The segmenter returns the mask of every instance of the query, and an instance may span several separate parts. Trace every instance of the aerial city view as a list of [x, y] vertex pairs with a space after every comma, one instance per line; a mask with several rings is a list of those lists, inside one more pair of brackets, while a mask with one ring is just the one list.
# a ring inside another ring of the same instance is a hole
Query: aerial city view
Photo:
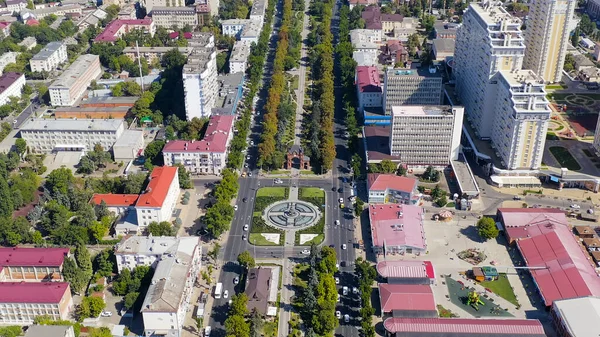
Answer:
[[600, 0], [381, 0], [0, 0], [0, 337], [376, 337], [598, 337], [600, 331]]

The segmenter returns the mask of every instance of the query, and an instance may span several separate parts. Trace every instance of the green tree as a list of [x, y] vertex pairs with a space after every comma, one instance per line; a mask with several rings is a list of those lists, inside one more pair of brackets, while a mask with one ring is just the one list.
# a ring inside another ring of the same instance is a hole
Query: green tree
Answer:
[[191, 180], [190, 174], [185, 168], [182, 164], [177, 164], [178, 169], [179, 187], [183, 189], [190, 189], [194, 186]]
[[438, 207], [444, 207], [447, 203], [448, 205], [448, 200], [446, 196], [444, 195], [437, 199], [435, 202]]
[[23, 332], [23, 330], [21, 326], [6, 326], [4, 327], [0, 327], [0, 336], [5, 337], [15, 337], [22, 336]]
[[210, 257], [216, 262], [217, 258], [221, 248], [221, 245], [217, 242], [215, 242], [212, 249], [207, 253], [207, 256]]
[[93, 271], [90, 253], [88, 250], [83, 244], [79, 244], [76, 248], [75, 253], [75, 257], [78, 266], [81, 271], [88, 281], [92, 275]]
[[9, 217], [12, 215], [14, 208], [13, 200], [11, 191], [5, 178], [0, 178], [0, 216], [5, 217]]
[[154, 236], [176, 236], [175, 229], [168, 221], [164, 221], [159, 223], [157, 222], [152, 222], [148, 225], [147, 230], [148, 233], [153, 235]]
[[358, 197], [356, 197], [355, 208], [355, 215], [356, 217], [360, 217], [364, 209], [364, 201], [363, 201]]
[[383, 159], [379, 164], [380, 167], [382, 172], [385, 173], [392, 173], [396, 172], [397, 166], [398, 165], [394, 163], [390, 160], [386, 159]]
[[80, 320], [90, 317], [98, 317], [103, 310], [107, 306], [103, 299], [99, 297], [92, 296], [90, 297], [85, 297], [83, 298], [78, 310], [78, 316]]
[[250, 336], [253, 337], [261, 337], [262, 335], [262, 331], [264, 324], [263, 318], [261, 316], [256, 310], [253, 310], [250, 317]]
[[437, 199], [441, 197], [446, 195], [446, 191], [442, 190], [438, 183], [431, 192], [431, 195], [433, 199]]
[[139, 293], [137, 292], [133, 292], [126, 294], [124, 297], [124, 301], [123, 306], [124, 306], [126, 310], [132, 309], [139, 296]]
[[49, 191], [52, 197], [59, 195], [67, 196], [69, 192], [69, 188], [75, 179], [71, 170], [67, 168], [59, 168], [54, 170], [47, 176], [45, 184], [46, 187]]
[[499, 234], [499, 231], [494, 220], [491, 218], [487, 217], [483, 217], [478, 221], [476, 225], [478, 232], [481, 237], [487, 241], [488, 240], [496, 238]]
[[238, 255], [237, 260], [240, 265], [246, 269], [254, 268], [256, 264], [254, 259], [251, 254], [247, 251], [244, 251]]
[[232, 296], [232, 300], [230, 308], [229, 315], [234, 315], [243, 316], [247, 315], [248, 311], [247, 307], [248, 301], [248, 297], [245, 293], [241, 293], [236, 295]]
[[226, 201], [219, 200], [218, 202], [208, 209], [203, 219], [206, 226], [207, 230], [212, 236], [216, 238], [226, 231], [230, 228], [230, 224], [233, 218], [234, 210], [232, 206]]
[[407, 172], [407, 170], [405, 166], [401, 164], [400, 164], [397, 169], [396, 174], [399, 176], [406, 176]]
[[94, 261], [94, 269], [97, 274], [101, 276], [110, 276], [113, 272], [115, 266], [113, 261], [114, 259], [114, 254], [112, 250], [106, 249], [101, 252], [95, 256]]
[[15, 142], [15, 147], [18, 154], [22, 157], [25, 153], [27, 149], [27, 144], [25, 140], [21, 138], [17, 138]]
[[233, 315], [228, 317], [225, 321], [225, 329], [227, 337], [250, 337], [250, 329], [249, 324], [245, 320], [243, 316]]
[[111, 337], [113, 336], [110, 329], [109, 329], [105, 327], [95, 328], [91, 327], [93, 328], [88, 328], [88, 337]]
[[433, 168], [433, 166], [428, 166], [423, 174], [423, 179], [433, 182], [438, 182], [440, 178], [440, 172]]

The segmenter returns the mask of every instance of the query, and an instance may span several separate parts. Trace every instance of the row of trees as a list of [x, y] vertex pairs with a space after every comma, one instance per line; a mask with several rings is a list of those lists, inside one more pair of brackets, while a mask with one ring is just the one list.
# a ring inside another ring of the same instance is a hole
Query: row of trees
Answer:
[[355, 267], [355, 273], [359, 282], [359, 290], [361, 298], [361, 302], [362, 306], [360, 310], [362, 332], [364, 337], [375, 337], [375, 328], [372, 322], [372, 318], [376, 310], [372, 307], [371, 302], [372, 285], [377, 275], [376, 270], [368, 262], [360, 257], [356, 260]]
[[213, 191], [213, 197], [217, 202], [208, 209], [202, 219], [206, 226], [207, 231], [215, 238], [219, 236], [230, 228], [230, 225], [234, 215], [234, 209], [229, 202], [236, 196], [239, 189], [238, 176], [232, 169], [225, 169], [222, 173], [222, 178]]
[[[247, 308], [248, 298], [245, 293], [240, 293], [232, 297], [229, 313], [224, 325], [225, 325], [226, 335], [229, 336], [241, 337], [260, 336], [262, 333], [262, 328], [264, 324], [263, 317], [255, 310], [249, 312]], [[254, 259], [248, 251], [243, 251], [237, 258], [239, 264], [244, 268], [247, 274], [248, 268], [254, 268], [256, 264]]]

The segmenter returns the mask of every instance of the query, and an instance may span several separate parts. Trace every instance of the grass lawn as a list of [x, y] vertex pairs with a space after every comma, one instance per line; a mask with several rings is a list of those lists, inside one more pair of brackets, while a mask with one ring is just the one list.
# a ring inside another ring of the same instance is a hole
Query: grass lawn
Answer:
[[568, 86], [559, 84], [554, 84], [550, 85], [547, 85], [545, 88], [549, 90], [559, 90], [568, 88]]
[[495, 281], [489, 281], [479, 282], [482, 286], [490, 290], [496, 294], [517, 306], [519, 305], [513, 290], [507, 277], [506, 273], [499, 273], [499, 279]]
[[452, 312], [448, 309], [444, 308], [443, 306], [438, 304], [437, 307], [439, 317], [448, 318], [458, 317], [457, 315]]
[[324, 190], [320, 188], [312, 187], [304, 187], [299, 189], [299, 195], [300, 195], [305, 198], [324, 198], [325, 194]]
[[301, 170], [300, 174], [301, 173], [303, 175], [315, 175], [315, 173], [313, 171], [309, 170]]
[[[308, 241], [301, 245], [303, 246], [309, 246], [313, 244], [318, 245], [323, 242], [324, 238], [324, 234], [320, 234], [316, 236], [316, 237], [309, 241]], [[298, 241], [298, 244], [296, 245], [300, 245]], [[299, 241], [299, 237], [298, 240]]]
[[268, 172], [269, 174], [278, 175], [284, 175], [284, 174], [288, 175], [292, 172], [289, 170], [273, 170]]
[[559, 146], [549, 147], [549, 150], [561, 166], [568, 169], [572, 171], [576, 171], [581, 170], [581, 167], [577, 161], [567, 149]]
[[286, 188], [282, 187], [263, 187], [257, 190], [257, 197], [265, 196], [270, 197], [278, 197], [285, 198], [286, 196]]
[[259, 233], [250, 233], [249, 236], [249, 242], [254, 245], [261, 246], [278, 246], [282, 245], [281, 243], [283, 240], [283, 235], [284, 234], [280, 235], [280, 243], [278, 244], [275, 243], [267, 240]]

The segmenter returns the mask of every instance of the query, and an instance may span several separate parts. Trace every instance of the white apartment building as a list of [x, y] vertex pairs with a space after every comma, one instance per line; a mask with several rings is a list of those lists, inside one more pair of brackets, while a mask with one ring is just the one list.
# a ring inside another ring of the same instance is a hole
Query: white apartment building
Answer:
[[24, 38], [18, 45], [20, 46], [24, 46], [27, 50], [31, 50], [31, 49], [36, 47], [37, 46], [37, 42], [35, 37], [31, 36]]
[[56, 70], [57, 66], [67, 61], [68, 59], [67, 51], [67, 47], [64, 43], [60, 42], [49, 42], [40, 52], [33, 56], [30, 60], [30, 66], [32, 72], [40, 72], [44, 71], [49, 72]]
[[463, 17], [463, 23], [457, 32], [455, 51], [455, 60], [454, 72], [456, 79], [456, 91], [467, 112], [467, 119], [480, 139], [490, 139], [494, 117], [495, 100], [493, 85], [490, 80], [499, 70], [509, 71], [522, 69], [525, 47], [521, 29], [521, 20], [510, 15], [501, 5], [490, 4], [471, 3]]
[[410, 106], [392, 106], [390, 137], [389, 143], [392, 156], [399, 156], [402, 163], [412, 168], [425, 168], [429, 166], [444, 168], [448, 166], [452, 160], [458, 160], [464, 112], [464, 108], [459, 106]]
[[53, 320], [67, 320], [71, 317], [70, 313], [74, 306], [69, 283], [65, 282], [0, 282], [0, 324], [5, 325], [31, 325], [37, 316], [47, 315]]
[[357, 66], [356, 69], [355, 81], [357, 90], [357, 94], [359, 105], [359, 111], [363, 112], [365, 107], [382, 107], [382, 89], [378, 67], [372, 66]]
[[168, 142], [163, 149], [163, 154], [164, 164], [169, 166], [178, 164], [182, 164], [190, 174], [209, 174], [220, 175], [226, 164], [226, 158], [230, 143], [233, 136], [232, 128], [235, 119], [234, 115], [214, 115], [210, 117], [208, 126], [203, 139], [199, 141], [176, 140]]
[[18, 53], [14, 52], [7, 52], [1, 55], [0, 56], [0, 75], [2, 75], [3, 71], [6, 66], [7, 65], [11, 63], [16, 63], [16, 59], [18, 55]]
[[125, 122], [121, 119], [107, 119], [103, 120], [81, 119], [32, 119], [24, 124], [21, 130], [21, 137], [26, 141], [29, 148], [35, 152], [44, 153], [49, 153], [55, 151], [91, 151], [96, 144], [100, 144], [107, 151], [111, 149], [113, 145], [119, 138], [125, 129]]
[[67, 4], [67, 5], [42, 8], [33, 10], [31, 12], [35, 18], [39, 20], [49, 15], [64, 16], [68, 13], [73, 13], [82, 14], [82, 6], [78, 4]]
[[11, 72], [7, 72], [0, 76], [0, 106], [9, 103], [9, 97], [21, 97], [22, 88], [25, 86], [26, 82], [24, 74]]
[[71, 64], [69, 68], [60, 75], [48, 88], [52, 106], [72, 106], [84, 94], [91, 82], [100, 76], [102, 72], [98, 55], [86, 54], [78, 57], [76, 61]]
[[178, 337], [183, 336], [184, 321], [187, 311], [191, 309], [196, 301], [196, 298], [192, 298], [195, 283], [200, 270], [201, 264], [202, 249], [199, 237], [184, 237], [175, 239], [179, 242], [162, 255], [157, 265], [150, 285], [143, 302], [141, 310], [144, 326], [144, 335], [148, 337], [153, 336]]
[[574, 10], [577, 5], [577, 0], [531, 0], [529, 3], [529, 10], [527, 22], [527, 28], [524, 33], [526, 48], [524, 62], [524, 68], [532, 70], [547, 82], [559, 82], [562, 77], [562, 73], [567, 47], [570, 42], [570, 32], [569, 28], [574, 20]]
[[144, 7], [148, 13], [152, 12], [155, 7], [185, 7], [186, 5], [185, 0], [142, 0], [141, 2], [140, 0], [140, 5]]
[[156, 26], [170, 29], [173, 27], [180, 29], [187, 25], [193, 28], [198, 25], [198, 18], [195, 7], [162, 7], [155, 6], [152, 11], [151, 15], [153, 21]]
[[254, 0], [252, 6], [250, 13], [249, 19], [261, 23], [261, 27], [264, 21], [266, 10], [267, 4], [267, 0]]
[[249, 24], [252, 20], [244, 19], [230, 19], [228, 20], [222, 20], [221, 22], [223, 35], [232, 36], [233, 36], [239, 39], [240, 36], [243, 29], [245, 25]]
[[216, 56], [216, 52], [213, 35], [209, 33], [194, 33], [193, 39], [189, 40], [188, 47], [194, 48], [186, 64], [183, 68], [182, 74], [184, 87], [186, 116], [189, 121], [195, 117], [201, 118], [210, 116], [211, 110], [215, 105], [218, 90]]
[[493, 128], [491, 136], [491, 144], [504, 166], [509, 169], [539, 169], [541, 165], [549, 120], [551, 115], [551, 111], [544, 87], [544, 80], [531, 70], [521, 70], [519, 71], [500, 71], [494, 78], [496, 85], [494, 107], [495, 105]]
[[114, 252], [119, 274], [125, 269], [132, 270], [139, 266], [149, 266], [155, 269], [162, 256], [169, 253], [173, 254], [173, 250], [176, 249], [181, 240], [192, 239], [191, 237], [182, 237], [182, 238], [162, 236], [158, 237], [150, 236], [131, 236], [123, 238], [116, 246]]
[[178, 175], [178, 167], [172, 167], [164, 166], [162, 167], [155, 167], [149, 177], [149, 182], [145, 192], [140, 195], [135, 205], [135, 208], [138, 221], [138, 226], [142, 229], [146, 227], [152, 222], [157, 222], [170, 221], [176, 204], [179, 197], [180, 191]]
[[229, 60], [229, 67], [230, 73], [245, 72], [247, 67], [247, 62], [250, 55], [250, 45], [245, 42], [240, 41], [236, 41], [233, 46], [231, 54]]
[[27, 4], [27, 0], [6, 0], [6, 7], [10, 12], [14, 13], [14, 12], [18, 13], [22, 10], [26, 8]]
[[239, 36], [238, 40], [248, 43], [249, 45], [254, 42], [254, 43], [258, 43], [258, 41], [262, 27], [262, 23], [257, 21], [250, 20], [247, 24], [245, 24]]
[[403, 69], [396, 69], [390, 68], [385, 71], [384, 79], [383, 102], [384, 111], [386, 115], [390, 115], [392, 111], [392, 106], [411, 105], [437, 105], [441, 104], [442, 98], [442, 78], [435, 68]]

